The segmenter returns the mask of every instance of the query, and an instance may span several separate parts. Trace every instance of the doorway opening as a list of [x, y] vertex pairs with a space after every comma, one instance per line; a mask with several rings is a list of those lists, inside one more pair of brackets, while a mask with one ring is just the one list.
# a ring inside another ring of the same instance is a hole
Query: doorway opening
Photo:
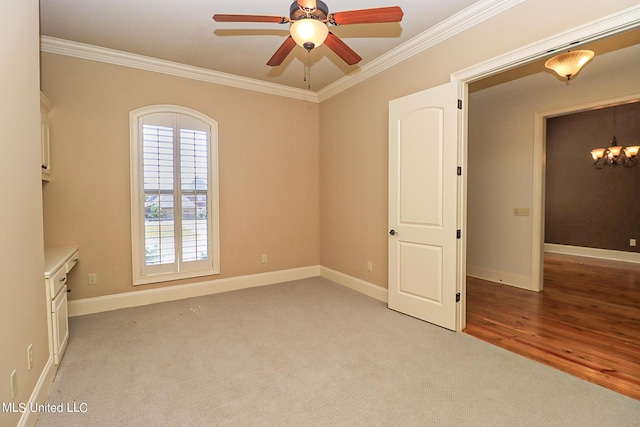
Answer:
[[[464, 233], [459, 246], [458, 263], [458, 289], [462, 296], [457, 318], [457, 330], [462, 331], [466, 325], [466, 279], [468, 271], [473, 269], [473, 265], [469, 262], [469, 245], [473, 238], [473, 219], [469, 213], [469, 199], [472, 195], [468, 177], [473, 165], [468, 163], [469, 155], [468, 131], [470, 126], [469, 120], [470, 96], [476, 91], [524, 76], [540, 73], [541, 77], [549, 80], [556, 85], [563, 84], [546, 73], [542, 73], [544, 60], [555, 52], [563, 50], [568, 46], [585, 45], [589, 43], [607, 43], [615, 40], [619, 36], [633, 40], [630, 44], [638, 44], [637, 36], [640, 29], [640, 8], [635, 8], [599, 21], [595, 24], [582, 27], [558, 37], [546, 40], [471, 68], [453, 74], [452, 79], [458, 82], [460, 96], [464, 106], [461, 123], [461, 138], [459, 142], [459, 162], [468, 173], [464, 174], [461, 186], [459, 205], [459, 224], [469, 232]], [[510, 211], [512, 216], [516, 208], [530, 206], [529, 214], [532, 226], [528, 231], [526, 251], [530, 262], [522, 268], [522, 274], [516, 273], [502, 280], [506, 282], [515, 282], [520, 287], [536, 290], [541, 290], [543, 275], [543, 194], [542, 175], [544, 160], [544, 116], [535, 119], [535, 142], [542, 145], [529, 152], [533, 165], [527, 166], [532, 174], [539, 173], [540, 179], [529, 178], [529, 192], [534, 191], [520, 206], [511, 206]], [[493, 169], [501, 171], [508, 181], [510, 164], [508, 162], [497, 162]], [[519, 126], [519, 123], [507, 122], [506, 130]], [[486, 165], [491, 166], [492, 159], [487, 159]], [[513, 140], [504, 146], [512, 147]], [[529, 117], [529, 127], [532, 121]]]
[[[626, 102], [637, 97], [637, 86], [629, 90], [621, 90], [619, 85], [611, 91], [590, 91], [585, 95], [568, 98], [566, 94], [559, 107], [551, 108], [540, 103], [540, 99], [535, 97], [538, 104], [534, 105], [528, 115], [526, 124], [514, 117], [510, 111], [504, 111], [502, 130], [484, 135], [485, 139], [500, 139], [500, 132], [507, 132], [507, 140], [498, 145], [504, 157], [498, 158], [487, 149], [472, 146], [471, 136], [467, 137], [462, 146], [465, 167], [472, 178], [465, 183], [465, 198], [462, 203], [468, 231], [464, 245], [463, 261], [465, 274], [460, 277], [465, 302], [469, 301], [466, 280], [468, 275], [490, 275], [489, 284], [522, 292], [518, 287], [534, 291], [542, 290], [544, 278], [544, 265], [545, 168], [546, 163], [545, 148], [546, 119], [578, 110], [586, 110], [616, 103]], [[500, 104], [504, 104], [506, 110], [518, 109], [518, 101], [512, 101], [529, 88], [504, 85], [496, 91], [502, 91], [503, 98], [489, 101], [476, 93], [493, 86], [485, 81], [469, 79], [461, 83], [462, 91], [465, 95], [465, 104], [468, 111], [478, 98], [487, 102], [485, 108], [495, 108]], [[473, 170], [478, 164], [497, 175], [506, 183], [504, 187], [515, 188], [508, 206], [502, 206], [502, 213], [489, 209], [498, 202], [492, 199], [492, 192], [498, 192], [505, 189], [492, 187], [486, 188], [474, 194], [478, 187], [478, 180]], [[500, 264], [491, 265], [496, 259], [487, 253], [481, 253], [479, 257], [471, 253], [479, 247], [473, 240], [477, 238], [486, 242], [487, 236], [496, 236], [496, 230], [508, 230], [503, 235], [493, 240], [506, 249], [497, 257], [508, 265], [518, 267], [512, 270], [501, 269]], [[495, 230], [489, 230], [486, 235], [474, 235], [477, 217], [483, 215], [497, 225]], [[466, 124], [468, 133], [472, 134], [472, 127], [478, 124], [484, 125], [489, 121], [473, 117], [474, 111], [467, 112]], [[539, 73], [544, 68], [540, 66], [537, 70], [526, 75], [536, 80], [534, 74], [538, 73], [540, 78], [554, 85], [560, 84], [546, 73]], [[546, 304], [540, 292], [525, 292], [532, 305]], [[526, 131], [528, 144], [526, 148], [518, 145], [519, 138], [516, 131], [524, 126], [529, 126]], [[529, 178], [522, 183], [514, 182], [514, 172], [527, 168]], [[525, 248], [510, 246], [510, 241], [519, 237], [525, 237], [523, 241], [530, 242]], [[638, 29], [622, 34], [614, 33], [609, 35], [634, 36], [636, 41], [631, 46], [639, 45]], [[530, 207], [530, 217], [526, 218], [519, 217], [515, 211]], [[475, 199], [479, 194], [485, 198], [484, 213]], [[461, 321], [461, 330], [467, 326], [466, 304]], [[489, 267], [484, 270], [477, 269], [479, 261], [489, 261]], [[517, 199], [522, 190], [518, 185], [529, 188], [524, 199]], [[525, 167], [517, 162], [518, 156], [525, 157], [528, 155]], [[606, 98], [612, 93], [628, 93], [614, 98]], [[504, 334], [496, 340], [506, 340], [514, 338]], [[522, 65], [528, 69], [541, 60]], [[587, 161], [586, 167], [590, 168], [590, 155], [586, 151]], [[495, 291], [490, 298], [504, 298]], [[515, 265], [524, 258], [531, 263]], [[490, 79], [504, 79], [504, 76], [494, 75]], [[522, 227], [523, 219], [529, 223], [529, 227]], [[531, 149], [531, 134], [534, 134], [534, 143]], [[586, 74], [582, 78], [581, 85], [587, 81]], [[556, 86], [554, 90], [560, 91], [565, 88]], [[573, 89], [579, 86], [576, 82], [572, 82]], [[560, 359], [564, 356], [561, 351], [557, 355]], [[633, 71], [637, 76], [638, 69], [637, 65]], [[638, 281], [632, 277], [623, 280]], [[509, 223], [513, 223], [513, 228], [509, 230]], [[504, 286], [504, 284], [516, 285], [514, 287]], [[517, 314], [527, 316], [526, 312]], [[498, 86], [505, 81], [492, 85]], [[559, 302], [559, 306], [568, 302]], [[587, 66], [595, 68], [595, 64]], [[616, 375], [613, 371], [609, 376]], [[476, 91], [478, 86], [483, 88]], [[545, 350], [538, 348], [541, 353]]]

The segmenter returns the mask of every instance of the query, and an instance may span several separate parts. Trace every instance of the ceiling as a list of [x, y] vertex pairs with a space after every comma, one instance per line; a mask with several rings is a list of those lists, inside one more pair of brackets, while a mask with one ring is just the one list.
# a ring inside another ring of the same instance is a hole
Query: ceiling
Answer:
[[[256, 23], [215, 23], [211, 17], [216, 13], [228, 13], [288, 16], [291, 1], [235, 0], [40, 0], [41, 35], [116, 50], [303, 89], [308, 87], [304, 81], [306, 50], [297, 46], [279, 67], [270, 67], [265, 64], [288, 35], [288, 25]], [[325, 45], [312, 50], [309, 56], [311, 89], [317, 91], [370, 63], [381, 56], [471, 6], [480, 0], [324, 0], [331, 12], [399, 5], [405, 13], [401, 23], [347, 25], [331, 27], [331, 31], [343, 40], [364, 59], [358, 64], [349, 67]]]
[[[519, 66], [471, 83], [469, 86], [469, 93], [473, 92], [541, 72], [545, 72], [556, 78], [560, 81], [564, 81], [552, 71], [545, 68], [544, 64], [548, 57], [535, 60]], [[593, 61], [599, 61], [598, 57], [607, 53], [632, 46], [640, 44], [640, 28], [636, 28], [630, 30], [618, 33], [614, 35], [599, 39], [579, 45], [579, 49], [589, 49], [594, 51], [595, 55]]]

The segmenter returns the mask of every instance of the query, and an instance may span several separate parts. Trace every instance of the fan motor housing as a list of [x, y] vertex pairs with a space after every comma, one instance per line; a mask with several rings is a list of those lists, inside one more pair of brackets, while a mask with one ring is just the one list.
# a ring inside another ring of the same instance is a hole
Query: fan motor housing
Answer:
[[[324, 2], [317, 0], [316, 3], [316, 9], [310, 12], [309, 17], [324, 21], [327, 19], [328, 11], [328, 6]], [[306, 18], [308, 16], [306, 12], [302, 10], [295, 0], [290, 7], [290, 13], [289, 17], [292, 21], [296, 21], [302, 18]]]

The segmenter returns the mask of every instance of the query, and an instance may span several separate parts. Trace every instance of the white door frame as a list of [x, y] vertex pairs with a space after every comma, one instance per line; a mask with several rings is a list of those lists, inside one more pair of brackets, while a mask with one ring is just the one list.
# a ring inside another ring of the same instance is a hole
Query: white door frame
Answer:
[[[459, 82], [459, 96], [462, 101], [462, 114], [459, 124], [460, 128], [458, 145], [459, 161], [463, 169], [463, 178], [459, 192], [458, 221], [463, 230], [458, 249], [457, 261], [458, 281], [457, 287], [462, 297], [458, 309], [456, 330], [461, 331], [466, 327], [466, 258], [467, 180], [467, 152], [468, 142], [467, 135], [468, 113], [468, 84], [548, 56], [555, 51], [560, 51], [614, 35], [640, 26], [640, 5], [638, 5], [551, 37], [539, 41], [488, 61], [468, 68], [452, 74], [451, 79]], [[544, 234], [543, 222], [544, 192], [542, 176], [534, 176], [532, 208], [532, 282], [542, 288], [543, 274], [543, 255]], [[543, 161], [544, 135], [535, 138], [533, 169], [535, 174], [543, 174]], [[543, 132], [544, 126], [536, 126], [537, 132]]]

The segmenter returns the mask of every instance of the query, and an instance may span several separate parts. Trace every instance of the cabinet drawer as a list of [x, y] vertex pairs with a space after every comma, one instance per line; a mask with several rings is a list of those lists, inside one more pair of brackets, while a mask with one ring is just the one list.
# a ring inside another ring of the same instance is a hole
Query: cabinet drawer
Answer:
[[76, 251], [67, 261], [65, 265], [65, 269], [67, 273], [78, 263], [79, 259], [79, 251]]
[[50, 298], [54, 299], [56, 295], [60, 290], [60, 289], [66, 285], [66, 280], [67, 280], [65, 268], [60, 267], [48, 280], [47, 278], [50, 289]]

